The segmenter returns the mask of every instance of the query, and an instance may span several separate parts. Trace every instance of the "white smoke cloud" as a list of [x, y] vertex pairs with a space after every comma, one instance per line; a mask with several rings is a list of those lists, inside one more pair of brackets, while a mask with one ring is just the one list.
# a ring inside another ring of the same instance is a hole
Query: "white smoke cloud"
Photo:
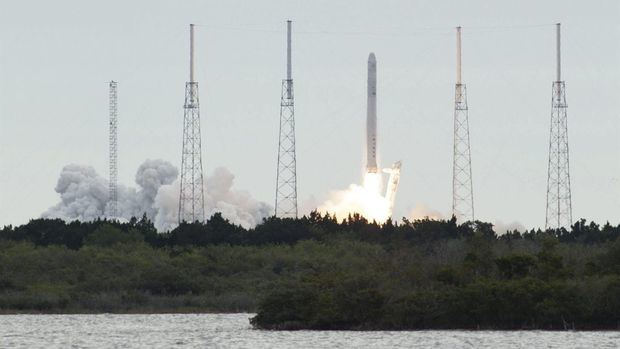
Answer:
[[318, 199], [314, 196], [312, 194], [311, 196], [304, 199], [300, 204], [299, 211], [300, 215], [308, 215], [313, 211], [317, 210], [319, 203]]
[[[135, 179], [138, 188], [128, 188], [119, 184], [117, 210], [119, 219], [127, 220], [133, 217], [140, 217], [145, 213], [160, 231], [172, 229], [177, 225], [179, 188], [178, 178], [178, 170], [168, 162], [163, 160], [146, 160], [138, 169]], [[87, 221], [102, 217], [109, 216], [110, 210], [109, 204], [108, 181], [102, 177], [90, 166], [70, 164], [62, 169], [55, 191], [60, 195], [61, 201], [41, 214], [45, 218], [60, 218], [66, 220], [77, 220]], [[216, 212], [221, 212], [223, 216], [232, 222], [248, 228], [260, 223], [262, 219], [272, 213], [272, 208], [265, 203], [254, 200], [248, 192], [233, 190], [234, 175], [224, 168], [217, 168], [212, 175], [206, 178], [205, 202], [207, 218]]]
[[415, 220], [429, 219], [434, 220], [440, 220], [445, 218], [442, 213], [427, 206], [423, 204], [416, 204], [414, 208], [410, 212], [408, 216], [410, 220], [414, 221]]
[[178, 170], [168, 162], [161, 160], [147, 160], [139, 166], [135, 178], [136, 183], [141, 189], [138, 193], [138, 199], [146, 205], [142, 205], [145, 209], [149, 207], [151, 211], [147, 211], [147, 216], [151, 217], [157, 212], [152, 206], [159, 189], [164, 185], [168, 185], [174, 182], [178, 175]]
[[66, 220], [78, 217], [85, 220], [92, 220], [102, 215], [108, 200], [108, 183], [101, 177], [100, 177], [92, 167], [72, 164], [66, 166], [62, 169], [60, 177], [54, 190], [60, 194], [61, 201], [56, 205], [48, 209], [42, 216], [45, 217], [58, 217]]
[[[417, 204], [410, 212], [408, 217], [411, 221], [425, 219], [437, 220], [448, 219], [440, 211], [432, 209], [427, 206], [423, 204]], [[526, 227], [522, 223], [515, 221], [509, 223], [505, 223], [499, 220], [493, 221], [493, 229], [498, 235], [502, 235], [509, 231], [517, 230], [522, 232], [526, 231]]]
[[[239, 190], [233, 190], [234, 176], [228, 169], [221, 167], [215, 169], [213, 173], [206, 178], [205, 187], [205, 206], [206, 216], [209, 217], [219, 211], [223, 217], [246, 228], [252, 227], [261, 222], [263, 218], [273, 214], [273, 208], [266, 203], [255, 200], [248, 192]], [[157, 211], [154, 220], [155, 225], [164, 230], [173, 229], [177, 224], [178, 214], [179, 182], [178, 180], [170, 185], [161, 186], [154, 200], [154, 207]]]
[[515, 221], [514, 221], [510, 223], [505, 223], [499, 220], [494, 222], [493, 227], [494, 231], [499, 235], [502, 235], [509, 231], [512, 231], [517, 230], [523, 233], [526, 229], [524, 225], [519, 222]]
[[232, 190], [234, 179], [234, 175], [225, 168], [220, 167], [215, 169], [213, 174], [206, 179], [206, 190], [205, 194], [207, 214], [209, 216], [216, 212], [221, 212], [223, 216], [245, 227], [251, 227], [261, 222], [263, 218], [273, 214], [273, 208], [267, 204], [253, 199], [247, 191], [238, 191]]

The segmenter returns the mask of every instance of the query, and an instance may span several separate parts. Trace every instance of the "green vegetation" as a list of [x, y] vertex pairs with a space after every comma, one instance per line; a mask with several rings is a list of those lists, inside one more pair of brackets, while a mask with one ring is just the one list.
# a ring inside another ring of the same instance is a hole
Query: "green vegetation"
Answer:
[[437, 221], [426, 220], [378, 225], [355, 215], [342, 222], [314, 213], [301, 219], [269, 219], [249, 230], [232, 224], [216, 213], [207, 223], [183, 224], [173, 231], [159, 234], [145, 217], [125, 223], [104, 220], [66, 223], [60, 220], [37, 219], [18, 227], [4, 227], [0, 232], [0, 312], [258, 312], [251, 322], [258, 329], [413, 329], [437, 328], [502, 329], [620, 329], [620, 226], [588, 224], [582, 219], [569, 230], [509, 232], [498, 236], [489, 223], [476, 222], [459, 225], [453, 220]]

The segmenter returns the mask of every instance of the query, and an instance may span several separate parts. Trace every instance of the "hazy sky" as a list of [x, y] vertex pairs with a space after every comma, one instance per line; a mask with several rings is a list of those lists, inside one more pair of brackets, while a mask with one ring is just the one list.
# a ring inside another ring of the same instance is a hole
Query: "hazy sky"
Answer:
[[403, 160], [401, 184], [396, 203], [396, 217], [406, 215], [418, 204], [449, 215], [451, 202], [452, 127], [455, 71], [455, 26], [463, 25], [463, 78], [468, 90], [476, 217], [484, 221], [520, 222], [528, 227], [544, 226], [548, 140], [555, 52], [553, 23], [562, 22], [563, 71], [567, 92], [573, 208], [573, 217], [620, 223], [620, 109], [617, 102], [620, 89], [620, 1], [290, 1], [25, 1], [0, 2], [0, 225], [24, 223], [59, 201], [54, 189], [61, 168], [68, 163], [90, 164], [107, 177], [107, 80], [119, 80], [119, 182], [133, 187], [136, 169], [146, 158], [161, 158], [180, 166], [184, 83], [188, 77], [188, 23], [197, 23], [197, 76], [200, 86], [205, 173], [224, 165], [236, 175], [236, 188], [249, 190], [253, 196], [273, 205], [281, 81], [285, 73], [285, 19], [293, 19], [293, 75], [295, 83], [299, 201], [320, 203], [332, 191], [360, 181], [366, 112], [366, 62], [369, 51], [376, 52], [378, 64], [378, 150], [383, 168], [398, 160]]

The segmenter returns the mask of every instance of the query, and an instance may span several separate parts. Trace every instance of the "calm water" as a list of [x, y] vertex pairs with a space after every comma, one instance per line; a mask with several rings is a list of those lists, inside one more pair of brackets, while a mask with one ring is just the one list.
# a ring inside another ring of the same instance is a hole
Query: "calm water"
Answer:
[[0, 347], [6, 348], [212, 348], [431, 348], [620, 348], [620, 332], [597, 332], [485, 331], [474, 332], [466, 331], [363, 332], [333, 331], [314, 332], [310, 331], [284, 332], [260, 331], [251, 329], [247, 320], [252, 314], [192, 314], [118, 315], [105, 314], [97, 315], [0, 315]]

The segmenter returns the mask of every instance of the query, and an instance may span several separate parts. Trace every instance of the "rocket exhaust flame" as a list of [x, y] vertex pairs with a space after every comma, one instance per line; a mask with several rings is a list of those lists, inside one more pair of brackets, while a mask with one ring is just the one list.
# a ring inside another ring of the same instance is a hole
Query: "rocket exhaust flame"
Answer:
[[395, 196], [400, 174], [400, 162], [397, 162], [392, 169], [387, 169], [383, 170], [390, 173], [390, 181], [387, 187], [387, 193], [383, 195], [383, 174], [380, 172], [369, 172], [365, 173], [362, 185], [352, 184], [345, 190], [335, 191], [330, 194], [330, 199], [317, 208], [319, 212], [334, 215], [339, 219], [346, 219], [348, 215], [357, 213], [369, 220], [379, 223], [383, 223], [392, 217]]
[[330, 195], [330, 199], [318, 207], [318, 211], [324, 213], [329, 213], [336, 216], [339, 219], [345, 219], [348, 215], [357, 213], [369, 220], [379, 223], [383, 223], [390, 217], [391, 213], [389, 210], [390, 205], [388, 201], [381, 193], [382, 186], [380, 173], [366, 173], [364, 177], [363, 185], [351, 184], [347, 189], [333, 192]]

